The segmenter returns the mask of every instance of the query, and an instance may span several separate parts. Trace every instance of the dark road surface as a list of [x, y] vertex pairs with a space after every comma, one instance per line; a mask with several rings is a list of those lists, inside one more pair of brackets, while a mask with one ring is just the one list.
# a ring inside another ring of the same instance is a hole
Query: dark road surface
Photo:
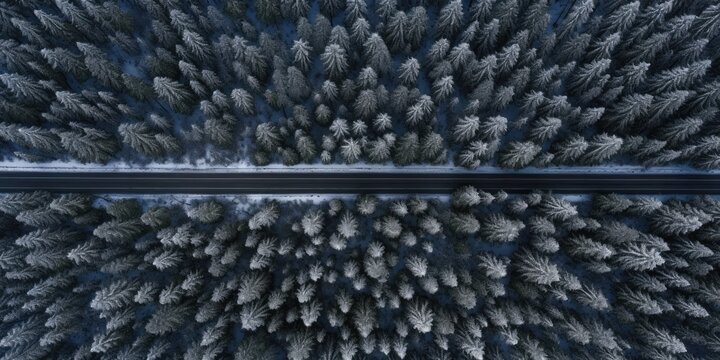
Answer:
[[59, 192], [130, 193], [247, 194], [280, 194], [371, 193], [446, 193], [461, 185], [471, 185], [487, 191], [504, 190], [510, 192], [526, 192], [534, 189], [549, 190], [560, 193], [605, 192], [661, 194], [720, 194], [720, 175], [679, 174], [675, 175], [640, 174], [536, 174], [442, 173], [296, 173], [214, 173], [190, 172], [0, 172], [0, 192], [43, 190]]

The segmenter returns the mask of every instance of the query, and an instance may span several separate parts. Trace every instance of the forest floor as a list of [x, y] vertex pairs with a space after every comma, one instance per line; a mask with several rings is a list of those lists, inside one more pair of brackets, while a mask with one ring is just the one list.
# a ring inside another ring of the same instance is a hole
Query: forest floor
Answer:
[[720, 170], [711, 170], [699, 169], [688, 166], [663, 166], [649, 167], [630, 165], [582, 166], [569, 167], [565, 166], [547, 167], [543, 168], [529, 167], [517, 170], [502, 168], [494, 166], [487, 166], [471, 169], [450, 165], [422, 165], [402, 166], [359, 163], [351, 164], [304, 164], [292, 166], [285, 166], [281, 164], [275, 164], [259, 167], [247, 163], [217, 164], [160, 163], [154, 162], [146, 164], [112, 163], [112, 166], [93, 164], [84, 164], [73, 161], [55, 161], [43, 163], [34, 163], [17, 160], [0, 162], [0, 171], [84, 172], [106, 171], [111, 172], [203, 172], [246, 173], [304, 173], [308, 172], [321, 173], [351, 172], [355, 173], [376, 172], [409, 173], [479, 173], [486, 174], [490, 173], [507, 174], [557, 174], [576, 173], [599, 174], [720, 174]]

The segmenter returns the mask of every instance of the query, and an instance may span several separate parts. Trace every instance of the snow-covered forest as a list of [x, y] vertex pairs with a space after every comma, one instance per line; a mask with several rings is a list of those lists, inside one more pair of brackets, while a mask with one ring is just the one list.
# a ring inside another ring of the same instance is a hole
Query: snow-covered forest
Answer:
[[561, 1], [537, 0], [231, 0], [219, 1], [143, 0], [17, 0], [0, 2], [0, 149], [5, 160], [45, 161], [54, 160], [98, 163], [196, 162], [271, 164], [452, 164], [463, 167], [496, 166], [507, 168], [623, 164], [690, 166], [702, 169], [720, 169], [720, 139], [717, 110], [720, 100], [720, 6], [713, 0]]
[[[0, 0], [0, 168], [37, 167], [47, 170], [78, 169], [279, 169], [280, 175], [258, 179], [273, 184], [291, 169], [389, 171], [506, 172], [513, 176], [544, 171], [616, 171], [620, 166], [706, 173], [720, 168], [720, 4], [715, 0]], [[411, 195], [348, 194], [332, 198], [301, 187], [275, 188], [276, 193], [307, 192], [264, 199], [240, 196], [87, 194], [108, 179], [96, 176], [98, 186], [72, 193], [38, 191], [0, 195], [0, 360], [385, 360], [610, 360], [633, 359], [672, 360], [720, 359], [720, 237], [720, 196], [519, 193], [488, 192], [466, 185], [449, 194]], [[229, 192], [232, 177], [188, 189]], [[23, 173], [6, 181], [8, 192], [36, 178]], [[184, 187], [200, 177], [180, 175], [166, 180]], [[383, 190], [381, 174], [360, 184]], [[167, 188], [128, 185], [128, 189], [168, 192]], [[322, 186], [338, 181], [327, 175]], [[68, 187], [68, 178], [53, 183]], [[643, 190], [635, 179], [631, 190]]]
[[625, 197], [611, 194], [589, 197], [565, 197], [539, 192], [527, 194], [488, 193], [466, 186], [443, 198], [355, 196], [312, 203], [257, 201], [228, 197], [195, 197], [159, 203], [147, 197], [98, 197], [80, 194], [22, 193], [0, 196], [0, 359], [185, 359], [290, 360], [405, 359], [457, 360], [468, 359], [717, 359], [720, 355], [720, 276], [714, 267], [720, 265], [720, 200], [709, 197]]

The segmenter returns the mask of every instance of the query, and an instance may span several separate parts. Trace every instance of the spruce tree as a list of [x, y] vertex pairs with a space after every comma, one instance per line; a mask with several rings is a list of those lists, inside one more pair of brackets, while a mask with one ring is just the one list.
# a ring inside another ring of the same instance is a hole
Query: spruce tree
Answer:
[[164, 77], [156, 77], [153, 81], [153, 87], [157, 95], [168, 102], [173, 109], [182, 113], [187, 113], [193, 108], [194, 96], [180, 83]]

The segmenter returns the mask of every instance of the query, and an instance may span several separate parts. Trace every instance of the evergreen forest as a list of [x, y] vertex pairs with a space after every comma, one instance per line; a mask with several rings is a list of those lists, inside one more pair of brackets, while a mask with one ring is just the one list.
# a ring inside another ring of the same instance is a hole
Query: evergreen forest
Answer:
[[[0, 360], [720, 360], [720, 249], [720, 192], [715, 179], [720, 166], [720, 3], [714, 0], [0, 0]], [[612, 183], [619, 193], [592, 187]], [[412, 180], [418, 195], [404, 186]]]
[[716, 169], [720, 167], [720, 5], [711, 0], [449, 0], [121, 0], [13, 0], [0, 3], [0, 153], [4, 161], [60, 162], [100, 164], [199, 163], [291, 166], [301, 164], [451, 165], [473, 169], [483, 166], [517, 169], [526, 167], [639, 165]]
[[596, 195], [591, 198], [534, 192], [528, 194], [488, 193], [466, 185], [443, 197], [387, 196], [360, 195], [310, 202], [247, 199], [240, 197], [149, 198], [36, 192], [5, 195], [0, 198], [0, 287], [0, 355], [2, 359], [182, 359], [291, 360], [410, 359], [414, 360], [511, 359], [682, 359], [717, 359], [720, 355], [720, 277], [715, 266], [720, 266], [720, 201], [710, 197], [663, 197]]

